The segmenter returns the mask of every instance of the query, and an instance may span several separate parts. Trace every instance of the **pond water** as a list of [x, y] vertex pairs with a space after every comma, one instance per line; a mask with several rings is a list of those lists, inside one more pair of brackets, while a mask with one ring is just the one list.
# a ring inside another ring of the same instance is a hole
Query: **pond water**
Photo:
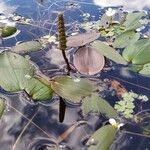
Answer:
[[[67, 104], [65, 116], [63, 123], [58, 122], [59, 111], [59, 100], [57, 96], [53, 98], [53, 101], [41, 102], [31, 102], [28, 100], [23, 92], [15, 93], [6, 92], [2, 88], [0, 91], [0, 96], [7, 98], [7, 107], [1, 120], [0, 121], [0, 150], [46, 150], [45, 145], [55, 145], [56, 139], [77, 121], [86, 120], [89, 124], [82, 124], [75, 128], [69, 136], [59, 144], [60, 149], [82, 150], [86, 150], [87, 148], [84, 143], [92, 133], [100, 127], [105, 120], [99, 115], [91, 114], [83, 118], [79, 105], [73, 105]], [[31, 40], [40, 38], [40, 37], [48, 34], [53, 35], [57, 35], [57, 21], [56, 19], [59, 12], [63, 11], [65, 18], [66, 32], [68, 36], [74, 33], [84, 32], [84, 30], [79, 27], [81, 23], [91, 21], [97, 21], [102, 15], [105, 12], [106, 8], [103, 9], [98, 1], [84, 0], [73, 1], [65, 0], [27, 0], [23, 1], [19, 0], [5, 0], [6, 6], [10, 6], [15, 8], [15, 13], [24, 17], [32, 19], [31, 25], [17, 24], [17, 28], [22, 32], [12, 38], [2, 41], [5, 48], [13, 46], [18, 42]], [[132, 91], [139, 94], [146, 95], [149, 99], [150, 95], [150, 84], [149, 77], [138, 74], [128, 70], [126, 67], [109, 62], [105, 68], [105, 70], [91, 77], [92, 78], [99, 81], [102, 86], [100, 90], [102, 95], [111, 105], [115, 104], [117, 98], [114, 94], [113, 90], [109, 88], [109, 82], [112, 80], [116, 80], [122, 84], [128, 91]], [[46, 48], [36, 52], [28, 53], [31, 59], [40, 69], [46, 76], [52, 77], [58, 74], [63, 74], [65, 64], [59, 53], [51, 50], [55, 49], [56, 43], [50, 45], [50, 48]], [[110, 149], [113, 150], [150, 150], [150, 138], [139, 135], [118, 133]], [[144, 9], [148, 11], [150, 8], [150, 3], [146, 0], [143, 5], [134, 0], [136, 2], [129, 7], [125, 3], [126, 10], [131, 10]], [[132, 122], [126, 124], [130, 131], [140, 133], [140, 126]], [[141, 104], [137, 103], [136, 109], [137, 113], [141, 109], [149, 109], [150, 103]], [[78, 77], [87, 77], [87, 76], [79, 74], [74, 75]], [[145, 32], [150, 32], [150, 28], [146, 27]], [[116, 1], [115, 7], [119, 5]], [[0, 2], [0, 7], [3, 2], [2, 0]], [[3, 46], [1, 46], [1, 50], [3, 51]], [[149, 7], [145, 9], [145, 6]]]

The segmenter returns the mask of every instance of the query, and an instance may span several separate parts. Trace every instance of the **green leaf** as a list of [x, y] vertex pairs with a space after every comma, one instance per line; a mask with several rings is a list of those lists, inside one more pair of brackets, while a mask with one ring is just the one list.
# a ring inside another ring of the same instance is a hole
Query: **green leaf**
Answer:
[[6, 106], [5, 100], [4, 99], [0, 97], [0, 120], [2, 116]]
[[41, 49], [42, 48], [42, 44], [40, 42], [36, 41], [27, 41], [29, 42], [24, 42], [17, 45], [13, 47], [12, 48], [11, 50], [18, 53], [20, 52], [24, 52], [37, 51]]
[[[90, 138], [87, 142], [86, 144], [89, 145], [88, 150], [108, 150], [113, 142], [114, 139], [117, 131], [117, 128], [116, 128], [111, 125], [107, 125], [105, 126], [104, 126], [96, 131]], [[92, 144], [93, 142], [93, 146]]]
[[139, 71], [139, 73], [145, 75], [150, 76], [150, 63], [144, 65], [142, 70]]
[[144, 26], [140, 23], [140, 19], [145, 16], [147, 15], [143, 12], [131, 12], [133, 13], [128, 13], [126, 17], [126, 20], [123, 25], [125, 25], [127, 31], [128, 30], [134, 30], [142, 26]]
[[15, 27], [11, 27], [7, 26], [8, 27], [4, 27], [2, 30], [2, 35], [0, 35], [4, 38], [12, 35], [16, 33], [17, 29]]
[[124, 58], [128, 61], [132, 61], [133, 64], [140, 64], [138, 65], [148, 63], [150, 62], [149, 55], [150, 57], [150, 40], [148, 39], [142, 39], [140, 40], [139, 40], [133, 44], [131, 44], [124, 49], [123, 54], [122, 54]]
[[46, 85], [42, 82], [35, 78], [31, 78], [31, 80], [30, 78], [26, 84], [26, 85], [25, 89], [28, 94], [34, 99], [32, 100], [37, 100], [41, 101], [51, 99], [53, 94], [53, 92], [51, 88], [52, 87], [50, 87]]
[[96, 41], [90, 44], [98, 51], [98, 52], [102, 54], [106, 57], [117, 63], [125, 65], [127, 65], [127, 62], [125, 60], [116, 50], [100, 41]]
[[138, 49], [134, 51], [136, 51], [134, 54], [134, 58], [133, 56], [132, 63], [135, 64], [143, 64], [150, 63], [150, 39], [144, 39], [140, 40], [135, 43], [136, 47], [134, 48]]
[[95, 95], [93, 94], [92, 96], [84, 98], [82, 102], [82, 108], [83, 114], [87, 114], [91, 112], [100, 113], [104, 114], [108, 117], [113, 117], [117, 116], [117, 112], [115, 110], [107, 101], [95, 94]]
[[26, 83], [28, 79], [26, 78], [27, 76], [32, 77], [33, 75], [33, 69], [29, 62], [23, 57], [15, 53], [9, 52], [4, 52], [0, 54], [0, 85], [4, 90], [12, 92], [17, 92], [24, 89]]
[[58, 76], [60, 77], [55, 77], [52, 82], [51, 85], [52, 88], [55, 92], [56, 93], [63, 98], [64, 98], [71, 102], [75, 103], [79, 103], [84, 97], [89, 96], [91, 95], [94, 90], [95, 92], [96, 86], [95, 88], [94, 82], [91, 81], [86, 79], [82, 79], [74, 77], [64, 76]]
[[113, 44], [113, 47], [118, 48], [123, 48], [127, 46], [131, 43], [131, 44], [136, 42], [140, 37], [140, 34], [138, 33], [133, 32], [135, 31], [127, 31], [125, 32], [124, 32], [118, 36], [116, 38]]
[[27, 93], [35, 100], [46, 100], [51, 98], [52, 96], [52, 91], [50, 87], [49, 87], [44, 83], [43, 83], [37, 79], [33, 78], [34, 71], [32, 66], [31, 65], [28, 61], [28, 60], [21, 56], [15, 53], [11, 52], [3, 52], [0, 56], [0, 86], [5, 90], [11, 92], [17, 92], [22, 90], [26, 90]]

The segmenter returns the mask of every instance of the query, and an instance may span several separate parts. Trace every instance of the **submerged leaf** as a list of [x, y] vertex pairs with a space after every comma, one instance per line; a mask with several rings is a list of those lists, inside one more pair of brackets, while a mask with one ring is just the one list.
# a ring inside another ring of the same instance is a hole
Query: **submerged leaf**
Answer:
[[117, 63], [125, 65], [127, 65], [127, 63], [123, 57], [116, 51], [111, 47], [107, 45], [100, 41], [96, 41], [92, 43], [91, 42], [92, 47], [96, 49], [98, 52], [102, 54], [106, 57]]
[[88, 46], [89, 47], [84, 47], [77, 49], [79, 50], [75, 53], [74, 58], [74, 62], [73, 60], [74, 65], [80, 73], [88, 75], [93, 75], [101, 71], [103, 68], [105, 64], [104, 56], [99, 53], [93, 48]]
[[4, 52], [0, 54], [0, 85], [4, 90], [12, 92], [17, 92], [24, 89], [26, 83], [28, 79], [25, 77], [29, 76], [32, 77], [33, 75], [33, 69], [29, 62], [23, 57], [17, 54], [10, 52]]
[[42, 44], [40, 42], [36, 41], [27, 41], [29, 42], [24, 42], [17, 45], [13, 47], [12, 48], [11, 50], [15, 52], [24, 52], [37, 51], [41, 49], [42, 48]]
[[71, 36], [67, 38], [67, 47], [76, 47], [83, 46], [97, 39], [98, 37], [99, 39], [100, 34], [95, 31], [96, 30], [91, 30], [90, 32], [82, 33], [77, 35]]
[[83, 99], [82, 104], [82, 108], [83, 114], [87, 114], [91, 112], [100, 113], [101, 113], [107, 116], [108, 117], [114, 117], [118, 114], [117, 113], [113, 107], [105, 100], [97, 95], [94, 95], [94, 93], [91, 97], [87, 97]]
[[52, 81], [51, 86], [52, 88], [55, 92], [56, 93], [63, 98], [71, 102], [75, 103], [79, 103], [83, 98], [92, 94], [92, 93], [96, 88], [93, 82], [89, 80], [66, 76], [57, 76], [59, 77], [55, 77]]
[[37, 79], [35, 78], [31, 78], [31, 80], [30, 78], [26, 84], [25, 91], [31, 96], [33, 100], [37, 100], [41, 101], [51, 99], [53, 94], [53, 92], [51, 88]]
[[105, 126], [104, 126], [97, 130], [90, 138], [87, 142], [86, 144], [89, 146], [88, 149], [89, 150], [108, 150], [113, 142], [114, 139], [117, 131], [117, 128], [111, 125], [107, 125]]
[[3, 98], [0, 98], [0, 120], [2, 116], [6, 106], [5, 101]]

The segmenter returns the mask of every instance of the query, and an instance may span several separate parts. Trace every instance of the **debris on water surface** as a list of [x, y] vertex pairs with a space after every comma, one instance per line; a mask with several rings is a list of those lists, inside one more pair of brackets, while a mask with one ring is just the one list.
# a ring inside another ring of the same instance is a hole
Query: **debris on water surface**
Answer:
[[73, 2], [68, 2], [65, 4], [65, 8], [68, 10], [71, 10], [80, 9], [81, 6], [77, 3]]

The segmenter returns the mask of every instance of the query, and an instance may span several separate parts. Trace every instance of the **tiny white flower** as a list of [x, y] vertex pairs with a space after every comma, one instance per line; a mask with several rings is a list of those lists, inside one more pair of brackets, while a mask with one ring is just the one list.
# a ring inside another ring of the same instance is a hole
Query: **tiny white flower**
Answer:
[[140, 95], [139, 98], [139, 99], [144, 101], [145, 102], [149, 100], [149, 98], [148, 97], [144, 95]]
[[114, 14], [115, 16], [116, 10], [115, 9], [109, 8], [108, 9], [106, 12], [106, 15], [109, 17], [113, 16]]
[[109, 121], [110, 124], [118, 129], [121, 129], [119, 128], [125, 125], [122, 123], [117, 123], [115, 119], [114, 118], [110, 118]]
[[116, 126], [117, 124], [116, 120], [112, 118], [111, 119], [110, 117], [109, 122], [111, 125]]
[[80, 79], [74, 79], [74, 82], [80, 82]]
[[4, 15], [0, 15], [0, 20], [2, 20], [6, 19], [6, 16]]

